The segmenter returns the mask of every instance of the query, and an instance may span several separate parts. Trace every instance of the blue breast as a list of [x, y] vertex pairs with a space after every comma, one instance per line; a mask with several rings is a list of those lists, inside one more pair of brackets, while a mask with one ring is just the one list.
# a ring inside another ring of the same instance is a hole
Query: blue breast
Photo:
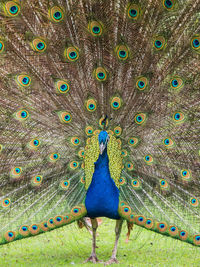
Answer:
[[86, 208], [88, 213], [87, 216], [92, 218], [97, 217], [107, 217], [113, 219], [119, 219], [118, 209], [119, 199], [119, 191], [110, 175], [109, 168], [109, 161], [107, 153], [107, 149], [106, 148], [101, 156], [100, 154], [96, 163], [95, 161], [95, 169], [92, 180], [87, 192], [85, 202]]

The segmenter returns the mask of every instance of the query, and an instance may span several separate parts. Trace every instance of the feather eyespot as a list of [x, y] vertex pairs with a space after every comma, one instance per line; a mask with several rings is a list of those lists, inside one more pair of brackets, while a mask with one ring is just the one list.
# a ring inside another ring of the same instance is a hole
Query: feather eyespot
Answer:
[[170, 187], [169, 186], [168, 182], [164, 179], [160, 179], [160, 188], [163, 190], [169, 190]]
[[49, 158], [50, 162], [55, 162], [60, 158], [60, 154], [58, 153], [53, 153], [49, 155]]
[[115, 49], [115, 51], [117, 55], [118, 59], [124, 61], [128, 59], [129, 55], [129, 50], [127, 46], [125, 45], [118, 45]]
[[200, 36], [198, 35], [196, 36], [194, 36], [191, 41], [191, 45], [193, 49], [197, 52], [200, 52]]
[[19, 233], [23, 236], [28, 236], [30, 232], [29, 231], [29, 226], [27, 225], [22, 225], [19, 230]]
[[130, 216], [131, 212], [131, 208], [126, 204], [122, 205], [121, 203], [120, 210], [123, 215], [127, 217], [128, 216]]
[[190, 203], [193, 207], [197, 207], [199, 204], [199, 202], [197, 198], [195, 197], [194, 197], [190, 199]]
[[92, 126], [87, 126], [85, 129], [85, 131], [86, 135], [91, 136], [92, 135], [94, 130]]
[[175, 1], [177, 0], [163, 0], [163, 6], [169, 11], [173, 9], [175, 5]]
[[169, 234], [172, 236], [177, 236], [179, 232], [178, 228], [176, 226], [172, 225], [170, 225], [169, 228]]
[[91, 21], [88, 25], [88, 29], [91, 34], [93, 35], [91, 36], [97, 37], [101, 36], [103, 32], [103, 27], [102, 23], [101, 23], [97, 21]]
[[47, 46], [45, 41], [39, 38], [36, 38], [31, 42], [31, 46], [33, 50], [37, 52], [42, 53], [46, 50]]
[[140, 10], [139, 6], [135, 4], [130, 4], [132, 5], [128, 6], [127, 10], [127, 14], [129, 19], [133, 20], [133, 21], [138, 19], [140, 15]]
[[39, 139], [35, 138], [36, 139], [32, 139], [28, 144], [28, 148], [31, 149], [37, 150], [39, 147], [41, 143]]
[[151, 165], [154, 161], [152, 156], [150, 155], [146, 155], [144, 158], [144, 160], [147, 165]]
[[14, 240], [15, 238], [16, 233], [13, 231], [7, 231], [4, 236], [7, 242], [10, 242]]
[[35, 235], [39, 233], [40, 232], [40, 228], [39, 225], [35, 224], [32, 224], [29, 228], [30, 233], [33, 235]]
[[154, 221], [150, 218], [148, 218], [146, 219], [145, 228], [150, 229], [152, 229], [154, 226]]
[[128, 154], [127, 150], [123, 149], [121, 152], [122, 157], [126, 157]]
[[1, 204], [3, 208], [6, 208], [10, 206], [11, 202], [9, 198], [4, 198], [6, 199], [3, 199]]
[[122, 133], [122, 128], [119, 126], [118, 126], [114, 128], [114, 133], [116, 136], [120, 136]]
[[96, 81], [102, 82], [106, 81], [107, 77], [107, 73], [106, 69], [102, 67], [99, 67], [95, 69], [93, 73], [95, 78], [98, 80]]
[[63, 225], [64, 221], [64, 217], [62, 215], [58, 215], [53, 218], [54, 224], [54, 225], [59, 226]]
[[85, 156], [85, 154], [84, 149], [82, 149], [78, 152], [78, 155], [80, 158], [84, 158]]
[[70, 185], [70, 181], [68, 180], [64, 180], [60, 182], [60, 185], [61, 189], [66, 190], [68, 189]]
[[115, 110], [116, 110], [120, 109], [122, 104], [121, 99], [120, 97], [113, 97], [111, 100], [111, 107]]
[[89, 112], [94, 112], [96, 110], [97, 106], [96, 101], [93, 99], [91, 98], [87, 100], [86, 103], [86, 107]]
[[143, 91], [147, 88], [148, 84], [148, 79], [145, 77], [142, 77], [138, 78], [136, 82], [136, 86], [138, 90]]
[[79, 56], [79, 49], [76, 47], [67, 47], [69, 48], [65, 48], [64, 52], [64, 56], [68, 63], [69, 62], [74, 62], [78, 60]]
[[66, 80], [58, 80], [56, 83], [56, 88], [58, 92], [59, 93], [63, 94], [68, 92], [70, 90], [70, 86], [68, 81]]
[[70, 123], [72, 119], [72, 117], [70, 113], [68, 112], [59, 112], [58, 114], [59, 118], [62, 123]]
[[136, 215], [135, 217], [135, 221], [137, 225], [144, 226], [146, 222], [146, 220], [145, 216], [141, 215]]
[[71, 143], [75, 146], [81, 145], [80, 144], [80, 139], [77, 137], [72, 137], [71, 139]]
[[185, 120], [185, 115], [181, 112], [175, 112], [173, 115], [173, 119], [175, 123], [180, 124], [178, 123], [183, 123]]
[[119, 180], [119, 184], [120, 186], [125, 184], [126, 182], [125, 178], [123, 177], [122, 176]]
[[15, 113], [15, 118], [20, 121], [22, 121], [26, 120], [29, 116], [29, 115], [28, 111], [23, 109], [24, 110], [20, 110]]
[[180, 230], [179, 232], [179, 236], [181, 240], [187, 240], [188, 236], [188, 232], [184, 230]]
[[164, 140], [163, 138], [163, 143], [166, 148], [170, 148], [174, 147], [174, 141], [170, 138], [165, 138]]
[[5, 46], [3, 41], [1, 39], [0, 41], [0, 55], [4, 50]]
[[84, 176], [80, 178], [82, 179], [80, 180], [82, 184], [85, 184], [85, 177]]
[[177, 91], [181, 89], [184, 85], [184, 81], [179, 77], [173, 77], [170, 82], [170, 85], [172, 89]]
[[185, 169], [184, 169], [182, 170], [181, 171], [181, 176], [183, 180], [188, 181], [191, 179], [191, 174], [189, 170]]
[[137, 179], [133, 179], [131, 182], [132, 187], [136, 190], [139, 189], [141, 189], [141, 182]]
[[20, 74], [22, 75], [18, 75], [16, 78], [16, 81], [19, 86], [26, 87], [30, 86], [31, 82], [31, 77], [27, 75], [23, 74]]
[[164, 37], [162, 36], [158, 36], [154, 38], [153, 42], [153, 46], [155, 50], [162, 50], [166, 45], [166, 41]]
[[47, 224], [48, 228], [53, 229], [56, 227], [54, 223], [54, 222], [53, 218], [49, 218], [47, 221]]
[[157, 229], [160, 230], [158, 231], [163, 233], [164, 231], [165, 233], [168, 227], [167, 223], [163, 222], [158, 222], [157, 225]]
[[140, 139], [139, 141], [139, 138], [136, 137], [132, 137], [128, 139], [128, 144], [132, 147], [136, 147], [139, 143]]
[[42, 182], [43, 178], [41, 175], [35, 175], [37, 176], [33, 177], [31, 182], [33, 186], [40, 186]]
[[10, 172], [10, 176], [15, 179], [16, 177], [16, 179], [20, 177], [22, 173], [22, 168], [20, 167], [15, 167], [13, 168], [12, 168]]
[[199, 246], [200, 244], [200, 235], [198, 234], [194, 236], [193, 240], [194, 244]]
[[18, 4], [14, 1], [8, 1], [5, 5], [4, 9], [6, 14], [7, 15], [11, 17], [15, 17], [19, 15], [20, 11], [20, 5]]
[[61, 8], [57, 6], [55, 6], [50, 9], [49, 10], [49, 19], [52, 21], [57, 23], [58, 22], [62, 21], [64, 17], [64, 14]]
[[125, 165], [127, 170], [130, 171], [132, 171], [134, 168], [134, 166], [132, 162], [127, 162]]
[[145, 123], [147, 118], [147, 115], [144, 113], [137, 113], [139, 114], [135, 115], [135, 119], [134, 117], [136, 124], [141, 125]]
[[78, 161], [72, 161], [72, 163], [71, 161], [69, 165], [70, 169], [74, 170], [78, 168], [79, 166], [79, 165]]

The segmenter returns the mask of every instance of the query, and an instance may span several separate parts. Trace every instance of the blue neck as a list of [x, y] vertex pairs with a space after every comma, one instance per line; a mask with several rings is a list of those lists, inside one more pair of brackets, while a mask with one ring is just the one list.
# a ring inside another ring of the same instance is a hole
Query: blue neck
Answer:
[[93, 218], [96, 217], [107, 217], [113, 219], [119, 219], [118, 209], [119, 199], [119, 191], [110, 175], [109, 168], [109, 161], [107, 153], [107, 149], [106, 148], [101, 156], [100, 154], [96, 163], [95, 161], [95, 169], [92, 180], [87, 192], [85, 202], [86, 207], [88, 214], [86, 215]]

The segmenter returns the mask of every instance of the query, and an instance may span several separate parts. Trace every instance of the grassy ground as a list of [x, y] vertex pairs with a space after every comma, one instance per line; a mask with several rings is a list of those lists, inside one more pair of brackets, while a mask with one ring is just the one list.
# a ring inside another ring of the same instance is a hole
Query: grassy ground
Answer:
[[[82, 266], [85, 259], [89, 256], [91, 249], [91, 236], [86, 229], [78, 229], [75, 223], [45, 234], [11, 243], [0, 247], [0, 266], [6, 267], [9, 266], [27, 266], [25, 267], [40, 266]], [[200, 266], [200, 248], [195, 247], [186, 243], [175, 240], [146, 230], [139, 227], [135, 226], [128, 244], [125, 243], [126, 233], [127, 231], [125, 223], [119, 244], [118, 256], [119, 264], [114, 266], [135, 266], [133, 267], [142, 266], [193, 266], [197, 267]], [[114, 229], [115, 221], [104, 219], [102, 224], [98, 229], [97, 246], [98, 244], [97, 252], [98, 258], [106, 261], [110, 257], [114, 242]], [[92, 263], [88, 263], [83, 265], [85, 266], [94, 266]], [[96, 266], [104, 266], [101, 264], [97, 264]]]

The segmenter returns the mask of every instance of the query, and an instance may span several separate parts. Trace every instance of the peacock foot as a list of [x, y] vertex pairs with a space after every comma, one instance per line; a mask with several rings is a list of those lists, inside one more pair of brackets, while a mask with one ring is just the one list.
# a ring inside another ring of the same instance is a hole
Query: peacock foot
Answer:
[[103, 264], [106, 266], [107, 265], [115, 264], [119, 263], [117, 259], [118, 258], [112, 258]]
[[91, 255], [89, 258], [84, 261], [84, 263], [90, 262], [95, 263], [100, 263], [104, 262], [100, 260], [95, 256], [97, 255]]

